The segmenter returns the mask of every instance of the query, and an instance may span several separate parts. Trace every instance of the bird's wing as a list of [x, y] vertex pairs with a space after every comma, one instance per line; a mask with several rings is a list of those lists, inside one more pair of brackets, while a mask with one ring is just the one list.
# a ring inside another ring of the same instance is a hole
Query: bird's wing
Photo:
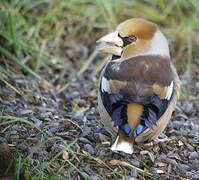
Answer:
[[[163, 115], [167, 108], [169, 104], [173, 94], [173, 90], [174, 80], [172, 71], [169, 59], [161, 56], [149, 55], [146, 56], [142, 55], [134, 57], [121, 61], [113, 61], [109, 62], [105, 69], [101, 78], [100, 87], [100, 94], [101, 100], [105, 109], [113, 121], [114, 125], [124, 130], [125, 133], [129, 136], [137, 136], [146, 129], [151, 128], [156, 124], [158, 119]], [[131, 123], [131, 127], [129, 127], [130, 121]], [[139, 106], [142, 104], [143, 108]], [[131, 117], [132, 121], [129, 120]]]
[[157, 122], [155, 127], [154, 125], [152, 129], [147, 129], [136, 138], [136, 142], [141, 142], [145, 141], [149, 139], [154, 139], [164, 130], [170, 119], [173, 111], [177, 102], [178, 98], [179, 98], [180, 90], [180, 80], [176, 71], [175, 67], [171, 64], [171, 66], [173, 77], [174, 86], [173, 93], [172, 97], [168, 106], [168, 107], [164, 113]]

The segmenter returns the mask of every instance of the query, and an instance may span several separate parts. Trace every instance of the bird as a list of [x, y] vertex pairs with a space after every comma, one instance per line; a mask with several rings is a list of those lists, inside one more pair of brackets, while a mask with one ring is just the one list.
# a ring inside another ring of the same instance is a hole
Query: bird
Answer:
[[99, 112], [102, 123], [107, 131], [111, 134], [114, 140], [111, 146], [111, 151], [122, 152], [132, 154], [134, 150], [133, 145], [150, 141], [161, 142], [168, 141], [168, 138], [159, 139], [159, 135], [163, 132], [170, 120], [180, 94], [180, 80], [176, 70], [171, 60], [168, 42], [165, 36], [160, 30], [157, 24], [141, 18], [131, 18], [121, 23], [117, 26], [116, 30], [102, 37], [95, 42], [104, 44], [98, 51], [111, 55], [110, 59], [101, 70], [98, 94], [98, 102]]

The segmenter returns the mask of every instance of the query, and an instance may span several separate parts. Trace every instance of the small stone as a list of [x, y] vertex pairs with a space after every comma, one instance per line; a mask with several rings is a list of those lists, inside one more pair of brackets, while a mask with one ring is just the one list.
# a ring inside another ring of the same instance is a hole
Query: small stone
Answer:
[[137, 176], [137, 170], [138, 169], [134, 168], [130, 171], [130, 174], [131, 176], [136, 178]]
[[189, 144], [186, 144], [188, 150], [190, 151], [194, 151], [195, 148]]
[[165, 160], [166, 162], [175, 166], [179, 165], [178, 164], [174, 159], [166, 158]]
[[91, 154], [95, 154], [93, 153], [95, 152], [93, 147], [89, 144], [85, 144], [84, 147], [85, 150]]
[[157, 169], [157, 173], [159, 174], [163, 174], [165, 172], [161, 169]]
[[19, 144], [18, 147], [21, 151], [26, 151], [28, 147], [24, 144], [22, 143], [23, 144]]
[[183, 146], [184, 145], [182, 141], [179, 140], [178, 142], [178, 146]]
[[18, 133], [16, 132], [18, 131], [14, 130], [9, 133], [12, 135], [14, 135]]
[[174, 153], [176, 154], [171, 154], [167, 157], [174, 159], [179, 160], [181, 160], [181, 159], [178, 154]]
[[132, 159], [131, 162], [134, 166], [139, 167], [140, 166], [140, 162], [134, 159]]
[[91, 132], [91, 128], [86, 126], [85, 126], [82, 128], [83, 130], [81, 134], [81, 136], [86, 136], [90, 134]]
[[193, 111], [192, 110], [193, 104], [191, 103], [185, 102], [184, 105], [184, 111], [189, 114], [191, 114], [189, 113]]
[[167, 172], [170, 173], [172, 170], [172, 165], [170, 163], [167, 168]]
[[150, 159], [152, 162], [153, 164], [155, 162], [155, 158], [153, 153], [152, 152], [148, 152], [148, 154], [150, 158]]
[[75, 168], [71, 166], [67, 169], [69, 171], [67, 172], [71, 172], [70, 173], [75, 171]]
[[199, 125], [194, 124], [192, 127], [192, 130], [196, 132], [199, 132]]
[[[138, 180], [138, 179], [133, 177], [127, 176], [126, 175], [125, 180]], [[123, 180], [125, 179], [121, 179], [119, 180]]]
[[88, 179], [89, 177], [89, 175], [87, 173], [83, 172], [82, 173], [83, 177], [84, 175], [84, 179]]
[[80, 94], [80, 92], [76, 91], [72, 92], [69, 93], [65, 94], [64, 94], [66, 98], [71, 100], [79, 96]]
[[86, 101], [83, 99], [78, 98], [78, 99], [73, 100], [80, 105], [81, 105], [81, 106], [86, 104]]
[[55, 109], [48, 108], [40, 107], [39, 106], [38, 110], [44, 113], [45, 112], [55, 112]]
[[70, 85], [71, 87], [76, 88], [80, 88], [81, 87], [80, 83], [76, 82], [71, 82]]
[[0, 143], [7, 143], [7, 142], [6, 138], [2, 137], [0, 137]]
[[189, 170], [187, 173], [186, 171], [186, 176], [192, 180], [198, 180], [199, 178], [199, 171], [192, 171], [190, 172]]
[[167, 164], [163, 162], [159, 162], [156, 164], [160, 167], [164, 167], [168, 165]]
[[25, 115], [33, 113], [33, 110], [30, 110], [26, 109], [21, 111], [20, 112], [21, 115]]
[[194, 152], [189, 152], [189, 159], [191, 160], [198, 159], [199, 157], [199, 152], [198, 154], [195, 150]]
[[199, 172], [196, 172], [198, 173], [192, 176], [192, 180], [198, 180], [199, 178]]
[[44, 113], [40, 113], [39, 116], [42, 118], [47, 118], [48, 116], [45, 111]]
[[80, 137], [79, 140], [80, 142], [84, 143], [91, 144], [91, 143], [88, 139], [84, 137]]
[[178, 130], [182, 127], [183, 123], [182, 125], [182, 122], [178, 121], [174, 121], [171, 123], [173, 127], [174, 128]]
[[145, 155], [149, 153], [149, 151], [145, 150], [144, 150], [140, 151], [141, 156], [142, 155]]
[[10, 139], [19, 139], [19, 135], [16, 134], [14, 135], [9, 136], [12, 138]]
[[15, 132], [16, 132], [21, 130], [21, 126], [17, 124], [13, 125], [11, 129]]
[[199, 88], [199, 82], [196, 82], [195, 85], [198, 90]]
[[60, 124], [59, 123], [55, 123], [49, 126], [49, 131], [52, 133], [54, 133], [58, 131], [59, 129]]
[[89, 180], [101, 180], [101, 178], [95, 175], [96, 176], [91, 176], [90, 175]]
[[155, 168], [151, 167], [153, 168], [150, 168], [150, 172], [152, 173], [154, 177], [158, 179], [160, 176]]
[[108, 142], [109, 141], [109, 137], [101, 133], [98, 133], [100, 141], [103, 142]]
[[42, 126], [43, 123], [44, 122], [37, 119], [35, 121], [35, 125], [39, 127]]
[[181, 173], [186, 173], [189, 168], [189, 166], [185, 164], [180, 164], [178, 165], [178, 169], [179, 169]]
[[193, 170], [199, 170], [199, 159], [198, 162], [192, 162], [190, 166], [190, 169]]

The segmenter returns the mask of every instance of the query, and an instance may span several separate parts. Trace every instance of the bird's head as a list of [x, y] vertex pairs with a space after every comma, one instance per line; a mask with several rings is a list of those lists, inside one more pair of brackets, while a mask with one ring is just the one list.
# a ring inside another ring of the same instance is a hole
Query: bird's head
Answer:
[[106, 44], [104, 47], [100, 48], [100, 51], [113, 55], [114, 55], [120, 58], [121, 57], [122, 59], [139, 55], [152, 54], [165, 56], [169, 57], [169, 50], [168, 43], [165, 37], [160, 31], [157, 25], [153, 23], [143, 19], [139, 18], [134, 18], [127, 20], [118, 25], [117, 29], [113, 32], [106, 35], [99, 39], [97, 42], [105, 42]]

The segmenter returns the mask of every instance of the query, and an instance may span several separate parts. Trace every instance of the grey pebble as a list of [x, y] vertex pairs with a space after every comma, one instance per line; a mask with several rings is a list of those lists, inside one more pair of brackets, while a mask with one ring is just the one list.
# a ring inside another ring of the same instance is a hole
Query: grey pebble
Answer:
[[155, 162], [155, 158], [153, 153], [152, 152], [148, 152], [149, 157], [153, 164]]
[[189, 152], [189, 159], [191, 160], [198, 159], [199, 157], [199, 153], [195, 151], [193, 152]]
[[166, 162], [175, 166], [179, 165], [178, 164], [174, 159], [166, 158], [165, 160]]
[[91, 154], [95, 154], [93, 153], [95, 152], [93, 147], [89, 144], [85, 144], [84, 147], [85, 150]]
[[187, 173], [186, 171], [186, 176], [192, 180], [198, 180], [199, 178], [199, 171], [192, 171], [190, 172], [189, 170]]
[[65, 92], [63, 92], [63, 94], [67, 99], [71, 100], [79, 96], [80, 94], [80, 92], [76, 91], [72, 92], [69, 92], [71, 93]]
[[71, 166], [66, 170], [69, 172], [74, 172], [75, 170], [75, 168]]
[[88, 139], [84, 137], [80, 137], [79, 140], [80, 142], [84, 143], [91, 144], [91, 143]]
[[87, 102], [83, 99], [78, 98], [74, 100], [74, 101], [80, 105], [85, 105], [86, 103]]
[[20, 112], [21, 115], [25, 115], [33, 113], [33, 110], [30, 110], [26, 109], [21, 111]]
[[77, 82], [71, 82], [70, 85], [71, 87], [76, 88], [80, 88], [81, 86], [81, 84]]
[[43, 121], [37, 119], [33, 122], [35, 122], [35, 125], [40, 127], [41, 125], [42, 127]]
[[186, 173], [189, 168], [189, 166], [185, 164], [180, 164], [178, 165], [178, 169], [179, 169], [181, 173]]
[[18, 133], [16, 130], [12, 130], [10, 133], [10, 135], [14, 135]]
[[89, 177], [89, 175], [87, 173], [83, 172], [82, 171], [82, 176], [83, 174], [84, 178], [88, 179]]
[[59, 123], [55, 123], [49, 126], [49, 131], [52, 133], [54, 133], [58, 131], [60, 126], [60, 124]]
[[83, 129], [81, 135], [82, 136], [86, 136], [90, 134], [91, 132], [91, 128], [86, 126], [85, 126], [81, 129]]
[[140, 166], [140, 162], [135, 159], [132, 159], [131, 162], [134, 166], [139, 167]]
[[192, 176], [192, 180], [198, 180], [199, 178], [199, 172], [196, 172], [198, 173]]
[[192, 130], [196, 132], [199, 132], [199, 125], [194, 124], [192, 127]]
[[20, 131], [21, 129], [21, 125], [20, 127], [17, 123], [16, 125], [13, 125], [11, 129], [16, 131]]
[[190, 169], [193, 170], [199, 170], [199, 159], [198, 162], [192, 162], [190, 166]]
[[195, 148], [189, 144], [186, 144], [187, 147], [189, 151], [194, 151]]
[[89, 180], [101, 180], [101, 178], [95, 175], [96, 176], [91, 176], [90, 175]]
[[181, 160], [181, 159], [178, 154], [174, 153], [176, 154], [172, 154], [168, 155], [168, 157], [174, 159]]
[[39, 107], [41, 108], [38, 108], [39, 111], [44, 112], [55, 112], [55, 109], [49, 108]]
[[183, 123], [182, 125], [182, 122], [178, 121], [174, 121], [171, 123], [173, 127], [174, 128], [178, 130], [182, 127]]
[[118, 180], [138, 180], [138, 179], [133, 177], [127, 176], [121, 179]]
[[152, 173], [155, 178], [159, 178], [160, 176], [157, 172], [157, 170], [156, 169], [152, 167], [151, 169], [150, 167], [150, 172]]
[[193, 111], [192, 110], [193, 104], [191, 103], [185, 102], [184, 105], [184, 111], [189, 114], [191, 114], [189, 113]]
[[38, 115], [42, 118], [47, 118], [48, 116], [49, 115], [45, 113], [47, 112], [45, 112]]
[[18, 148], [22, 151], [26, 151], [28, 147], [24, 144], [22, 143], [21, 142], [18, 146]]
[[0, 143], [7, 143], [7, 142], [6, 138], [2, 137], [0, 137]]
[[131, 176], [136, 178], [137, 176], [137, 170], [138, 169], [134, 168], [130, 171], [130, 174]]

